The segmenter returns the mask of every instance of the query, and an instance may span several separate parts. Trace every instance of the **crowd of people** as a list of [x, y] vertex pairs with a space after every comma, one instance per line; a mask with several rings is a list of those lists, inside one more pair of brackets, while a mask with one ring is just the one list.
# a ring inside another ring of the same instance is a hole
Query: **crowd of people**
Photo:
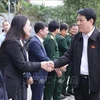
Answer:
[[32, 95], [31, 100], [61, 100], [66, 98], [66, 96], [74, 95], [75, 99], [76, 100], [100, 100], [100, 66], [100, 60], [99, 62], [100, 54], [100, 45], [99, 47], [100, 39], [100, 31], [96, 28], [95, 24], [96, 20], [96, 12], [91, 8], [84, 8], [77, 11], [77, 22], [72, 24], [73, 25], [69, 25], [65, 23], [61, 23], [55, 20], [50, 21], [48, 25], [44, 22], [43, 21], [39, 21], [35, 22], [34, 26], [34, 30], [35, 32], [34, 36], [30, 38], [31, 28], [30, 22], [28, 18], [26, 16], [20, 15], [15, 16], [12, 21], [11, 24], [6, 20], [2, 23], [3, 27], [2, 34], [0, 34], [0, 72], [0, 100], [27, 100], [27, 89], [29, 84], [31, 87]]

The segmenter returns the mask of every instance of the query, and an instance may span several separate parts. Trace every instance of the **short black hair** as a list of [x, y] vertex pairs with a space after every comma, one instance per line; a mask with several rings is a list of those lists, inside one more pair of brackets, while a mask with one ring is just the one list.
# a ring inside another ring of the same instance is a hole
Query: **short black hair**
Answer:
[[55, 20], [51, 21], [48, 25], [48, 29], [50, 32], [54, 32], [55, 30], [60, 28], [60, 25], [58, 21], [53, 21]]
[[95, 13], [94, 9], [90, 8], [85, 8], [81, 9], [77, 11], [79, 13], [77, 14], [84, 15], [86, 18], [88, 22], [91, 18], [94, 20], [93, 25], [95, 23], [96, 19], [97, 15], [96, 17], [96, 11]]
[[67, 30], [69, 28], [68, 24], [64, 23], [61, 23], [60, 26], [60, 31], [64, 30], [63, 29]]
[[47, 25], [47, 24], [42, 21], [37, 21], [34, 26], [34, 30], [36, 34], [41, 30], [39, 29], [43, 29], [48, 26]]

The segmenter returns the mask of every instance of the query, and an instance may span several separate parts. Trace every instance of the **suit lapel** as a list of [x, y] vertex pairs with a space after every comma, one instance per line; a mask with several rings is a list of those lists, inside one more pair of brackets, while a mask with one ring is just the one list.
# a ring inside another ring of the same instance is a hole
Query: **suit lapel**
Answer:
[[36, 40], [37, 40], [40, 45], [42, 50], [43, 50], [44, 54], [47, 55], [43, 44], [41, 43], [37, 36], [34, 36]]
[[27, 61], [27, 57], [24, 45], [22, 48], [22, 52], [26, 61]]
[[[21, 43], [21, 41], [19, 41], [19, 42], [22, 47], [21, 51], [22, 49], [22, 53], [24, 57], [25, 61], [27, 61], [27, 57], [25, 49], [24, 42]], [[22, 44], [23, 43], [23, 46]]]

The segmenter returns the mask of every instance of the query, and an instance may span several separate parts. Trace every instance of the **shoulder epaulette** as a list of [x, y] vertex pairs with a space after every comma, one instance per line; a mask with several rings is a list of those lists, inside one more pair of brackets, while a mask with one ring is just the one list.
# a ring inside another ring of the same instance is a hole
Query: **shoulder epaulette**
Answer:
[[63, 38], [64, 38], [62, 35], [60, 36]]
[[55, 38], [51, 35], [50, 34], [51, 39], [53, 39]]

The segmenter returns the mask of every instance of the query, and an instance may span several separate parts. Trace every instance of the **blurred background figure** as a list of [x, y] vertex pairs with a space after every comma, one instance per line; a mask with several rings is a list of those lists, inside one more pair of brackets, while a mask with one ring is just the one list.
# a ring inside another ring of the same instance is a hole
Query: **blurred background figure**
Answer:
[[78, 25], [75, 23], [74, 23], [70, 26], [69, 31], [69, 33], [72, 35], [76, 35], [74, 34], [78, 33]]
[[10, 28], [10, 24], [6, 19], [2, 24], [3, 30], [2, 28], [2, 33], [0, 35], [0, 47], [5, 38], [6, 34]]
[[[56, 39], [58, 46], [59, 51], [59, 55], [60, 57], [67, 51], [68, 47], [68, 46], [66, 42], [66, 38], [65, 37], [68, 32], [68, 30], [69, 26], [65, 23], [61, 23], [60, 26], [60, 32], [56, 35]], [[57, 94], [59, 95], [57, 95], [60, 99], [59, 100], [66, 98], [66, 96], [62, 95], [61, 95], [63, 83], [65, 79], [65, 72], [63, 72], [62, 75], [62, 77], [59, 77], [56, 83], [56, 87], [58, 88]]]
[[[5, 85], [3, 77], [1, 71], [0, 72], [0, 100], [8, 100], [8, 98]], [[10, 28], [10, 24], [6, 19], [2, 24], [3, 27], [2, 32], [0, 35], [0, 47], [5, 38], [6, 34]], [[2, 59], [1, 57], [0, 59]]]
[[[72, 67], [71, 69], [72, 64], [69, 64], [67, 67], [67, 72], [66, 70], [65, 77], [66, 75], [65, 79], [62, 90], [62, 94], [65, 96], [68, 96], [73, 95], [73, 92], [71, 80], [71, 71]], [[74, 24], [70, 25], [69, 30], [69, 34], [68, 34], [65, 36], [67, 45], [69, 48], [71, 41], [71, 39], [73, 35], [77, 34], [79, 29], [78, 30], [78, 25], [76, 23], [72, 23]], [[67, 90], [66, 91], [66, 89], [67, 89]]]

